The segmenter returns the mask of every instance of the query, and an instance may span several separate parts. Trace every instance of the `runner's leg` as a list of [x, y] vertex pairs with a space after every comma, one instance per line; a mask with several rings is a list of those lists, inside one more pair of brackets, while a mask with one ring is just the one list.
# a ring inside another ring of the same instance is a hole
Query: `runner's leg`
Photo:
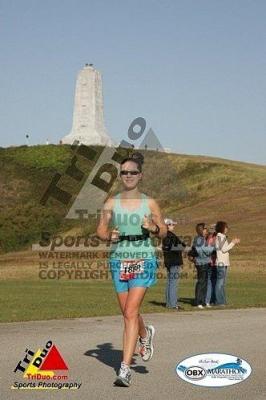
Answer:
[[139, 336], [142, 338], [146, 337], [147, 333], [143, 319], [141, 315], [139, 313]]
[[[123, 292], [117, 293], [117, 295], [119, 303], [120, 308], [123, 315], [124, 315], [124, 311], [126, 302], [128, 297], [128, 290], [127, 292]], [[123, 349], [125, 349], [126, 345], [126, 332], [124, 328], [123, 333]]]
[[[125, 305], [127, 300], [128, 294], [128, 292], [119, 292], [121, 293], [117, 293], [119, 304], [122, 314], [124, 314]], [[139, 313], [138, 318], [139, 316], [139, 328], [138, 335], [142, 338], [146, 337], [147, 334], [144, 322], [142, 317]], [[123, 347], [124, 349], [126, 345], [125, 330], [124, 328], [123, 337]]]
[[124, 318], [126, 337], [126, 346], [123, 353], [123, 360], [127, 365], [131, 364], [132, 357], [136, 347], [136, 344], [139, 331], [139, 310], [145, 294], [147, 288], [143, 287], [135, 287], [130, 289], [125, 306], [124, 313]]

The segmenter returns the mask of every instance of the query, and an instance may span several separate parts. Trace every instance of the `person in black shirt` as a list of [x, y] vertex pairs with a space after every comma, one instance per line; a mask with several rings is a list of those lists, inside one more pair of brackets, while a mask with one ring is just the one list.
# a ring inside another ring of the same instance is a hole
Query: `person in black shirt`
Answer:
[[166, 308], [174, 308], [178, 310], [181, 308], [178, 304], [178, 297], [177, 293], [179, 280], [181, 271], [183, 264], [182, 252], [187, 245], [181, 241], [173, 232], [176, 224], [178, 224], [171, 219], [167, 218], [164, 221], [167, 226], [167, 236], [163, 239], [162, 246], [165, 267], [167, 268], [167, 279], [165, 295], [166, 297]]

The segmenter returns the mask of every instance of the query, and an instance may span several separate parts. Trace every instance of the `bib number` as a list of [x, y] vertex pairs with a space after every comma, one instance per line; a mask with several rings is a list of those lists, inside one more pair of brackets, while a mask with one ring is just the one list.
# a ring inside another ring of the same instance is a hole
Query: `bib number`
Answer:
[[137, 278], [139, 274], [144, 273], [144, 260], [122, 260], [120, 266], [120, 280], [127, 280]]

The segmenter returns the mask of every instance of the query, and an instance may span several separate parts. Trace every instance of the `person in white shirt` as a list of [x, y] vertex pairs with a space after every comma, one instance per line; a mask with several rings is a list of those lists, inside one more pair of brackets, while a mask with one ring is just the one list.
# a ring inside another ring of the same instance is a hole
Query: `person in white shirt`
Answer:
[[229, 252], [235, 245], [240, 243], [240, 238], [234, 238], [229, 244], [227, 238], [228, 226], [226, 222], [222, 221], [218, 221], [216, 225], [216, 233], [217, 233], [215, 245], [217, 254], [216, 260], [217, 270], [217, 279], [215, 289], [216, 304], [222, 306], [226, 305], [225, 285], [227, 273], [227, 269], [230, 265]]

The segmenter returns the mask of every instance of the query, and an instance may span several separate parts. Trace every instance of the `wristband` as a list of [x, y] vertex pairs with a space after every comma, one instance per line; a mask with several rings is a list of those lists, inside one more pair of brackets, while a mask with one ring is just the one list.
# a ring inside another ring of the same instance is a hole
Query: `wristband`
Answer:
[[149, 235], [150, 231], [146, 228], [144, 227], [142, 226], [144, 225], [141, 225], [141, 229], [143, 234], [146, 235], [150, 236]]
[[155, 231], [151, 231], [146, 228], [143, 227], [143, 225], [141, 225], [142, 231], [154, 234], [158, 234], [160, 231], [160, 229], [158, 225], [156, 224], [155, 223], [156, 227]]

